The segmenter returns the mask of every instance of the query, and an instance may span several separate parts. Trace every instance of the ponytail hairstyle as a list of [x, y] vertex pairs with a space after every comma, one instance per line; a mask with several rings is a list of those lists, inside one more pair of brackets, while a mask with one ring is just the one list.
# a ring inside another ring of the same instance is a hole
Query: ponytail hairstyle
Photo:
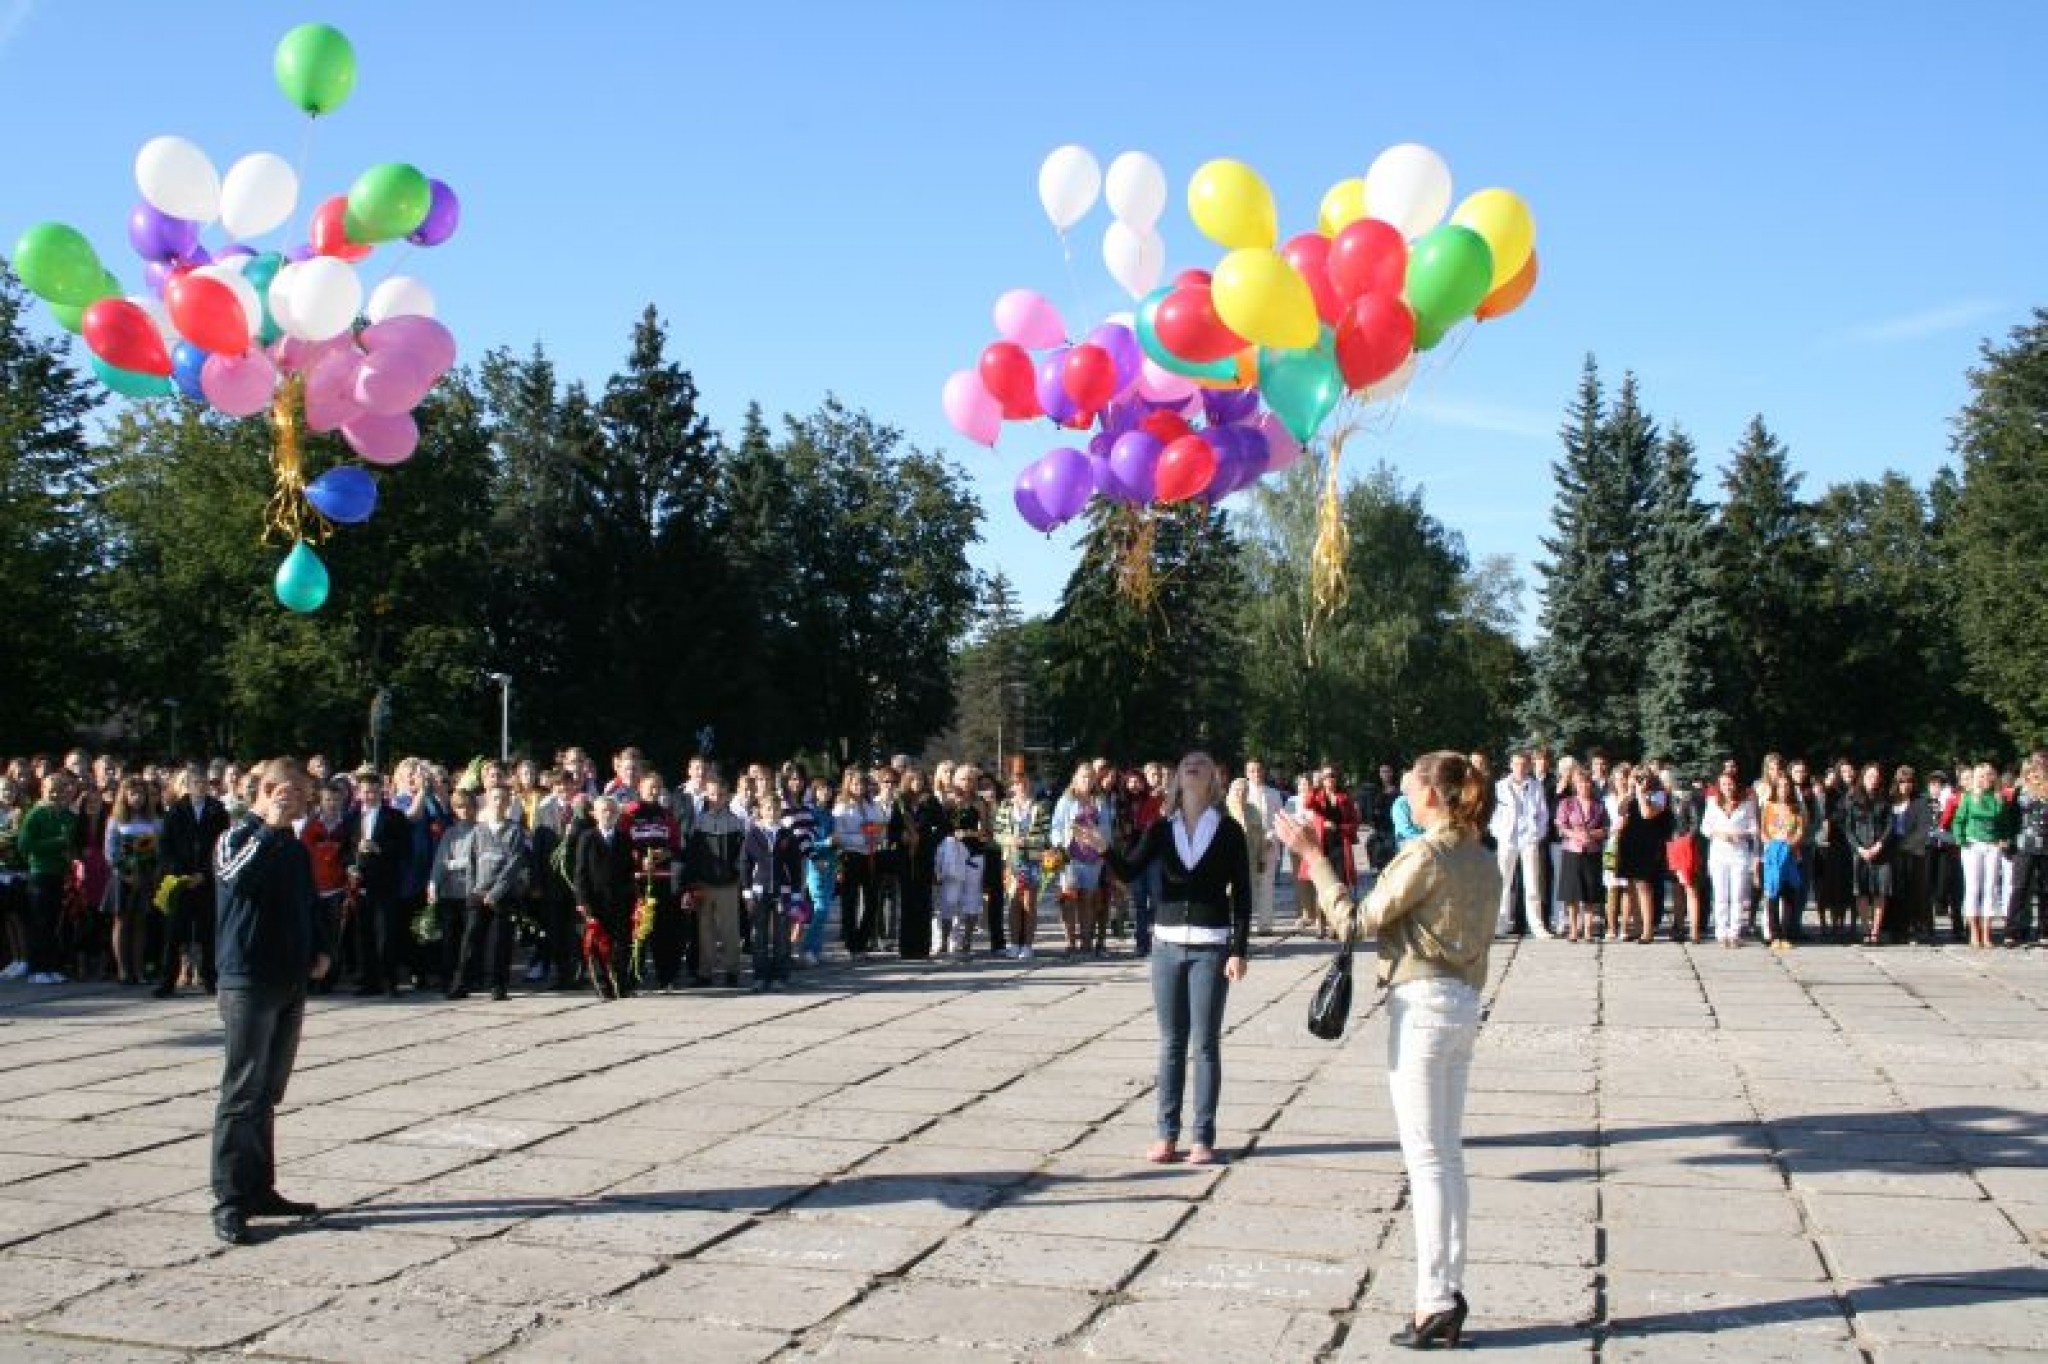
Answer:
[[1416, 761], [1413, 770], [1418, 779], [1435, 793], [1438, 801], [1447, 811], [1449, 824], [1457, 833], [1476, 835], [1487, 824], [1493, 803], [1493, 785], [1484, 771], [1473, 764], [1462, 754], [1446, 750], [1425, 754]]

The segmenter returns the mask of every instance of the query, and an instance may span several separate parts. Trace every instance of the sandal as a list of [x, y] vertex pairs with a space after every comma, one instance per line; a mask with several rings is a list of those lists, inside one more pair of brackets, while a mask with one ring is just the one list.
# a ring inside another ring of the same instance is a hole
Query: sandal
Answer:
[[1174, 1141], [1161, 1140], [1154, 1143], [1145, 1153], [1144, 1158], [1148, 1163], [1161, 1164], [1176, 1163], [1182, 1159]]
[[1185, 1159], [1185, 1163], [1191, 1166], [1210, 1166], [1222, 1163], [1213, 1147], [1200, 1143], [1195, 1143], [1191, 1147]]

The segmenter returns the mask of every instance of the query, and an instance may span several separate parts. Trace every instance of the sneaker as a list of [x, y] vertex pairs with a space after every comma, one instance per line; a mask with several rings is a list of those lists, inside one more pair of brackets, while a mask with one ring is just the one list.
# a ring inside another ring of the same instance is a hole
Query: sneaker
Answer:
[[9, 980], [21, 979], [29, 974], [29, 968], [25, 960], [16, 960], [0, 971], [0, 979]]
[[803, 954], [801, 959], [804, 966], [812, 968], [818, 967], [821, 963], [818, 954], [808, 951]]
[[52, 971], [39, 973], [30, 976], [28, 980], [30, 984], [39, 985], [59, 985], [67, 983], [67, 977], [61, 973]]
[[1017, 959], [1023, 961], [1029, 961], [1034, 959], [1034, 948], [1030, 945], [1024, 945], [1017, 950]]
[[525, 974], [526, 981], [530, 983], [540, 982], [546, 978], [547, 969], [544, 963], [537, 961], [530, 965]]

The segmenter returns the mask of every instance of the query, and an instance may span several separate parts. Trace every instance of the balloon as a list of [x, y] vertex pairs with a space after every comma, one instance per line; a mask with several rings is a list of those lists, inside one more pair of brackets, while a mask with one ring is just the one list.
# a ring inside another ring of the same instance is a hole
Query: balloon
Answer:
[[1237, 160], [1221, 159], [1208, 162], [1198, 169], [1188, 187], [1188, 209], [1197, 227], [1216, 243], [1232, 249], [1271, 249], [1277, 240], [1277, 210], [1270, 190], [1254, 169]]
[[1412, 381], [1417, 369], [1418, 358], [1412, 353], [1393, 373], [1367, 389], [1364, 396], [1366, 401], [1383, 401], [1394, 397], [1405, 391]]
[[194, 250], [199, 245], [200, 223], [166, 214], [145, 201], [137, 203], [129, 218], [128, 233], [131, 248], [146, 261], [164, 261], [179, 258]]
[[430, 179], [431, 202], [427, 214], [418, 227], [407, 236], [407, 241], [413, 244], [428, 247], [438, 246], [453, 236], [459, 225], [461, 213], [459, 198], [451, 187], [439, 179]]
[[1522, 269], [1512, 278], [1489, 294], [1475, 310], [1475, 317], [1480, 320], [1491, 320], [1514, 311], [1528, 298], [1537, 283], [1539, 272], [1539, 258], [1533, 249]]
[[1057, 524], [1069, 520], [1082, 511], [1094, 490], [1093, 470], [1085, 454], [1070, 447], [1059, 447], [1040, 458], [1036, 490], [1040, 504]]
[[1255, 419], [1254, 426], [1265, 442], [1268, 454], [1265, 469], [1267, 473], [1282, 472], [1297, 462], [1303, 451], [1302, 446], [1276, 414], [1265, 410]]
[[1109, 463], [1114, 482], [1123, 499], [1140, 506], [1155, 500], [1157, 467], [1164, 445], [1156, 436], [1144, 431], [1132, 431], [1119, 436], [1111, 447]]
[[258, 237], [283, 225], [291, 216], [297, 205], [299, 188], [298, 177], [292, 166], [276, 153], [260, 152], [241, 157], [229, 170], [221, 187], [220, 216], [223, 227], [235, 238]]
[[1452, 181], [1449, 168], [1435, 151], [1419, 144], [1407, 143], [1388, 148], [1377, 157], [1365, 176], [1365, 198], [1370, 217], [1392, 224], [1405, 237], [1416, 237], [1439, 223], [1451, 203]]
[[12, 267], [29, 290], [48, 302], [81, 308], [112, 292], [105, 288], [106, 271], [89, 242], [76, 230], [62, 223], [42, 222], [28, 229], [17, 241]]
[[333, 112], [345, 102], [353, 91], [357, 75], [355, 52], [349, 40], [335, 28], [318, 22], [299, 25], [285, 34], [275, 49], [273, 66], [276, 83], [287, 99], [306, 113], [316, 116]]
[[399, 316], [365, 328], [359, 337], [363, 350], [373, 354], [388, 349], [411, 349], [420, 351], [437, 374], [445, 372], [455, 364], [457, 347], [451, 331], [436, 319], [417, 316]]
[[1064, 371], [1068, 348], [1062, 347], [1038, 359], [1035, 377], [1035, 390], [1039, 405], [1045, 416], [1063, 426], [1072, 424], [1081, 409], [1066, 391], [1064, 380]]
[[262, 313], [258, 339], [260, 344], [269, 345], [282, 335], [282, 328], [269, 304], [270, 288], [284, 263], [283, 258], [275, 253], [265, 253], [254, 257], [244, 266], [241, 275], [258, 297]]
[[1320, 233], [1326, 237], [1333, 237], [1343, 229], [1366, 215], [1366, 184], [1364, 178], [1350, 178], [1334, 183], [1326, 192], [1320, 204], [1318, 222]]
[[1107, 322], [1092, 329], [1085, 339], [1086, 343], [1099, 347], [1110, 355], [1115, 368], [1115, 393], [1120, 395], [1128, 391], [1138, 379], [1143, 357], [1141, 348], [1131, 327], [1120, 322]]
[[1038, 178], [1038, 193], [1043, 208], [1056, 230], [1063, 233], [1086, 214], [1096, 201], [1102, 185], [1101, 171], [1093, 155], [1079, 145], [1065, 145], [1048, 155], [1041, 167]]
[[172, 321], [181, 335], [198, 347], [216, 354], [240, 355], [249, 349], [250, 337], [248, 318], [241, 300], [228, 284], [216, 277], [189, 271], [174, 276], [166, 285], [165, 300]]
[[396, 316], [412, 316], [435, 317], [436, 301], [430, 288], [420, 280], [409, 276], [392, 276], [379, 284], [371, 293], [365, 308], [365, 315], [373, 324]]
[[1246, 248], [1232, 251], [1220, 262], [1213, 278], [1212, 293], [1215, 312], [1232, 333], [1258, 345], [1282, 348], [1297, 348], [1314, 345], [1320, 334], [1315, 298], [1305, 280], [1273, 250]]
[[83, 315], [86, 307], [91, 305], [77, 306], [52, 303], [47, 305], [52, 317], [61, 327], [75, 335], [81, 334], [83, 329]]
[[172, 352], [172, 377], [177, 388], [185, 397], [195, 400], [204, 400], [203, 368], [209, 357], [207, 352], [187, 341], [178, 341]]
[[1120, 220], [1111, 223], [1103, 237], [1103, 257], [1105, 266], [1112, 278], [1133, 297], [1141, 297], [1156, 287], [1165, 265], [1165, 249], [1163, 240], [1156, 231], [1141, 231]]
[[[1157, 303], [1151, 322], [1158, 341], [1172, 358], [1188, 364], [1201, 365], [1228, 359], [1243, 349], [1247, 341], [1222, 320], [1209, 287], [1177, 287]], [[1187, 368], [1175, 366], [1148, 348], [1146, 352], [1163, 365], [1187, 373]], [[1146, 334], [1141, 324], [1139, 334], [1142, 343]], [[1142, 324], [1146, 315], [1141, 306], [1139, 318]]]
[[1430, 349], [1452, 325], [1469, 315], [1485, 298], [1492, 278], [1492, 254], [1484, 240], [1469, 228], [1448, 224], [1434, 229], [1416, 241], [1408, 263], [1405, 298], [1416, 314], [1417, 349]]
[[1115, 363], [1107, 351], [1098, 345], [1084, 343], [1068, 349], [1062, 368], [1062, 386], [1077, 407], [1084, 411], [1095, 411], [1108, 405], [1118, 389]]
[[1144, 152], [1128, 151], [1117, 156], [1109, 166], [1104, 186], [1106, 202], [1118, 221], [1126, 224], [1141, 236], [1152, 233], [1164, 210], [1167, 193], [1166, 177], [1157, 161]]
[[86, 307], [81, 320], [81, 333], [92, 353], [114, 368], [155, 376], [168, 376], [173, 368], [169, 352], [155, 322], [143, 308], [126, 299], [100, 299]]
[[365, 415], [354, 396], [355, 383], [363, 356], [351, 345], [334, 345], [307, 367], [304, 401], [307, 425], [310, 430], [322, 434], [335, 431]]
[[1164, 446], [1192, 433], [1192, 429], [1185, 417], [1179, 412], [1167, 410], [1151, 413], [1140, 421], [1140, 430], [1152, 436]]
[[1035, 390], [1035, 366], [1028, 352], [1012, 341], [997, 341], [985, 348], [979, 360], [978, 371], [983, 387], [1001, 406], [1002, 417], [1009, 420], [1024, 420], [1041, 414]]
[[1302, 278], [1308, 286], [1314, 301], [1318, 318], [1322, 323], [1334, 325], [1342, 311], [1342, 301], [1331, 284], [1328, 271], [1331, 243], [1330, 239], [1318, 233], [1303, 233], [1289, 240], [1282, 249], [1282, 257]]
[[363, 411], [380, 416], [397, 416], [412, 410], [440, 378], [441, 371], [432, 367], [432, 356], [411, 348], [388, 348], [365, 356], [358, 364], [352, 396]]
[[261, 350], [250, 350], [245, 356], [214, 355], [204, 363], [201, 378], [202, 391], [207, 401], [226, 416], [239, 418], [257, 415], [271, 407], [278, 376], [273, 360]]
[[382, 416], [366, 413], [343, 423], [340, 429], [345, 441], [365, 460], [380, 465], [396, 465], [410, 458], [417, 447], [419, 434], [416, 422], [412, 415]]
[[1141, 362], [1136, 392], [1146, 400], [1172, 402], [1183, 401], [1198, 390], [1192, 380], [1163, 368], [1146, 355]]
[[1335, 336], [1335, 358], [1347, 388], [1359, 391], [1392, 374], [1407, 358], [1414, 348], [1416, 325], [1413, 312], [1397, 298], [1384, 294], [1368, 294], [1353, 303], [1340, 323]]
[[1039, 349], [1060, 344], [1066, 339], [1065, 325], [1053, 304], [1035, 291], [1014, 288], [1000, 296], [994, 305], [994, 321], [998, 335], [1028, 349]]
[[1258, 394], [1249, 390], [1204, 390], [1199, 397], [1204, 417], [1210, 426], [1218, 427], [1248, 421], [1258, 411]]
[[242, 309], [246, 328], [253, 339], [263, 330], [266, 316], [263, 299], [245, 275], [231, 264], [216, 264], [196, 269], [192, 274], [216, 280], [229, 289]]
[[289, 333], [307, 341], [321, 341], [338, 335], [351, 328], [362, 301], [361, 283], [353, 267], [341, 258], [322, 256], [280, 270], [270, 293], [274, 301], [281, 289], [287, 297], [285, 312], [278, 319]]
[[1155, 489], [1156, 500], [1164, 504], [1190, 500], [1206, 489], [1215, 475], [1217, 459], [1215, 448], [1201, 436], [1191, 434], [1177, 439], [1165, 447], [1158, 460]]
[[1489, 284], [1489, 291], [1503, 287], [1519, 273], [1533, 252], [1535, 233], [1533, 218], [1525, 202], [1511, 190], [1491, 187], [1467, 196], [1452, 214], [1452, 223], [1470, 229], [1484, 240], [1492, 253], [1493, 271]]
[[202, 150], [184, 138], [159, 135], [143, 145], [135, 159], [135, 179], [145, 201], [168, 216], [203, 223], [212, 222], [219, 214], [221, 187], [220, 175]]
[[1299, 442], [1308, 443], [1344, 395], [1344, 383], [1331, 350], [1321, 344], [1307, 349], [1261, 351], [1259, 389], [1264, 402]]
[[327, 568], [304, 541], [297, 541], [277, 570], [274, 581], [274, 591], [278, 601], [288, 609], [301, 613], [315, 612], [326, 602], [331, 587]]
[[342, 465], [328, 470], [307, 484], [304, 490], [306, 501], [327, 520], [342, 524], [358, 524], [371, 519], [377, 505], [378, 487], [375, 478], [365, 470], [352, 465]]
[[169, 378], [124, 370], [108, 364], [96, 356], [89, 356], [89, 362], [95, 373], [109, 390], [127, 397], [148, 398], [168, 396], [175, 390]]
[[1400, 294], [1405, 286], [1409, 248], [1396, 227], [1376, 219], [1362, 219], [1342, 229], [1331, 242], [1328, 263], [1330, 286], [1341, 304], [1346, 305], [1369, 293]]
[[312, 247], [317, 255], [335, 257], [348, 262], [357, 262], [369, 256], [373, 248], [352, 238], [347, 230], [347, 200], [345, 196], [334, 196], [322, 202], [314, 214], [309, 231]]
[[962, 369], [948, 377], [942, 393], [942, 404], [949, 422], [964, 436], [978, 444], [993, 447], [999, 434], [1002, 420], [1002, 410], [994, 396], [989, 393], [976, 373]]
[[[1134, 330], [1146, 361], [1153, 369], [1172, 376], [1189, 379], [1232, 373], [1231, 361], [1196, 362], [1183, 359], [1168, 347], [1157, 331], [1159, 312], [1179, 290], [1162, 287], [1147, 295], [1141, 302], [1134, 320]], [[1192, 308], [1193, 304], [1180, 304], [1185, 308]], [[1221, 328], [1220, 320], [1214, 326]]]
[[349, 239], [359, 243], [376, 243], [401, 238], [421, 227], [432, 204], [432, 189], [427, 177], [414, 166], [403, 163], [382, 163], [363, 172], [352, 185], [347, 195], [344, 228]]
[[1021, 517], [1037, 531], [1050, 532], [1057, 523], [1057, 518], [1052, 517], [1039, 500], [1036, 482], [1041, 471], [1038, 462], [1033, 462], [1019, 473], [1013, 486], [1013, 502]]

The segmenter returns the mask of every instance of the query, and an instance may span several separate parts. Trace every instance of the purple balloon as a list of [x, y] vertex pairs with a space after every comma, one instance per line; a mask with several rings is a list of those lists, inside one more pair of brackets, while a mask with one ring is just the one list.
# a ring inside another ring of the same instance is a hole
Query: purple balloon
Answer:
[[1123, 501], [1122, 490], [1107, 456], [1091, 453], [1087, 456], [1092, 488], [1096, 494], [1118, 501]]
[[1067, 425], [1077, 413], [1078, 407], [1065, 390], [1063, 371], [1069, 348], [1062, 346], [1052, 351], [1038, 361], [1035, 385], [1041, 408], [1047, 417], [1062, 426]]
[[1153, 409], [1144, 399], [1132, 394], [1117, 398], [1104, 410], [1100, 419], [1100, 430], [1114, 438], [1137, 428], [1139, 424]]
[[1091, 460], [1106, 460], [1116, 437], [1104, 428], [1091, 436], [1085, 452]]
[[310, 244], [301, 244], [291, 248], [285, 252], [285, 259], [291, 263], [302, 263], [313, 258], [317, 253], [316, 249]]
[[242, 243], [232, 243], [221, 250], [214, 259], [223, 260], [240, 257], [253, 258], [260, 253], [254, 248]]
[[417, 353], [439, 375], [453, 366], [457, 353], [456, 342], [447, 327], [435, 319], [417, 315], [401, 315], [370, 326], [359, 335], [362, 348], [371, 355], [388, 351], [411, 351]]
[[1013, 502], [1022, 519], [1033, 528], [1042, 532], [1049, 532], [1057, 523], [1045, 509], [1039, 499], [1037, 488], [1039, 465], [1035, 462], [1019, 472], [1013, 488]]
[[1134, 431], [1118, 437], [1111, 450], [1110, 467], [1122, 494], [1122, 499], [1138, 505], [1148, 504], [1155, 499], [1157, 465], [1163, 449], [1162, 443], [1148, 432]]
[[144, 274], [146, 285], [154, 293], [160, 296], [171, 277], [182, 268], [173, 262], [152, 260], [145, 265]]
[[456, 232], [461, 214], [459, 198], [449, 185], [438, 179], [430, 179], [431, 200], [428, 213], [419, 226], [406, 239], [413, 244], [430, 247], [444, 243]]
[[1204, 389], [1199, 396], [1209, 425], [1220, 426], [1250, 419], [1258, 408], [1259, 395], [1256, 389], [1231, 390]]
[[1039, 460], [1041, 471], [1037, 484], [1039, 501], [1056, 522], [1064, 522], [1080, 514], [1094, 490], [1094, 475], [1085, 453], [1070, 447], [1060, 447], [1049, 452]]
[[147, 202], [139, 202], [132, 211], [128, 225], [129, 241], [138, 255], [148, 261], [166, 261], [186, 256], [197, 248], [201, 224], [165, 214]]
[[1128, 393], [1139, 377], [1143, 355], [1138, 340], [1130, 328], [1118, 323], [1104, 323], [1092, 330], [1086, 339], [1090, 343], [1097, 345], [1110, 355], [1116, 370], [1118, 395]]

